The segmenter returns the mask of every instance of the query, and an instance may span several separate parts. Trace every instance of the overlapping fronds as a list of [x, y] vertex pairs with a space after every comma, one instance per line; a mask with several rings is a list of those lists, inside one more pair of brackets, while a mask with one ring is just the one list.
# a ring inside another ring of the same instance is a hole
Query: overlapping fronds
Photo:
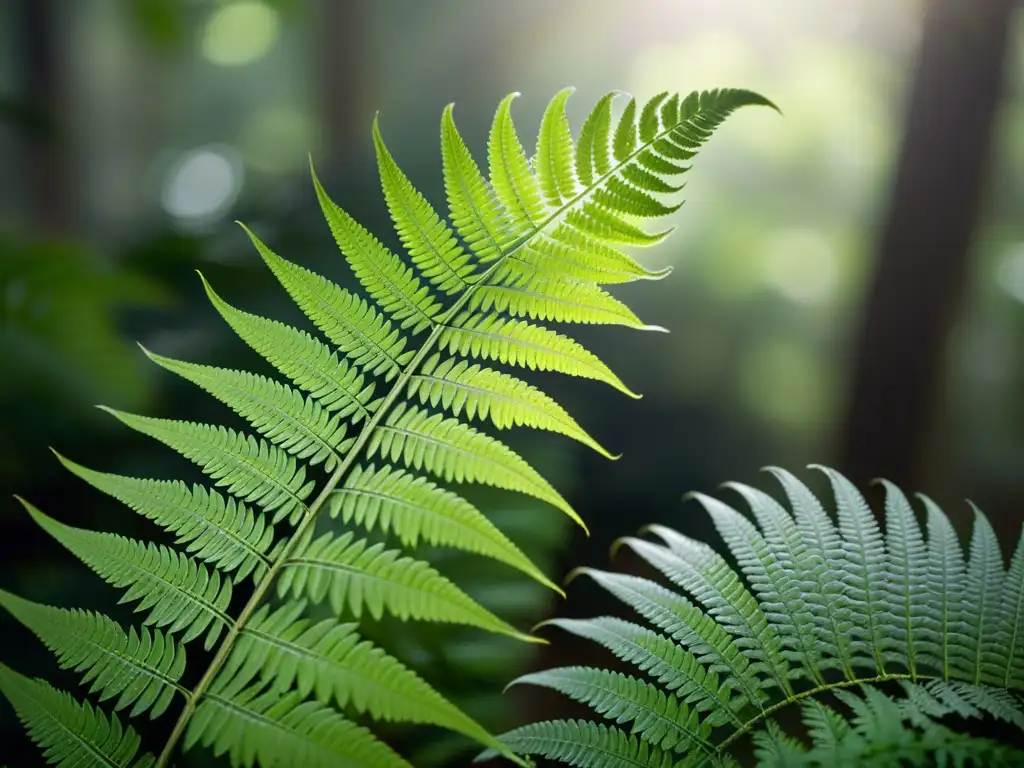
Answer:
[[[737, 570], [711, 548], [663, 525], [645, 528], [657, 541], [630, 536], [617, 542], [667, 579], [669, 588], [645, 577], [581, 568], [575, 574], [590, 577], [652, 626], [621, 618], [555, 619], [545, 623], [596, 643], [636, 670], [635, 674], [585, 667], [566, 667], [530, 673], [513, 682], [552, 688], [588, 706], [612, 724], [562, 721], [529, 724], [498, 737], [517, 752], [581, 766], [734, 766], [736, 750], [749, 738], [760, 766], [1024, 765], [1024, 750], [973, 734], [951, 719], [995, 718], [1017, 734], [1010, 743], [1020, 743], [1024, 715], [1024, 533], [1007, 567], [990, 523], [976, 507], [971, 542], [966, 559], [948, 518], [933, 501], [921, 496], [928, 523], [925, 536], [910, 500], [894, 485], [885, 482], [884, 529], [859, 491], [837, 471], [818, 466], [830, 482], [837, 512], [831, 516], [807, 486], [791, 473], [772, 468], [792, 511], [762, 491], [742, 484], [728, 484], [749, 507], [753, 520], [717, 497], [695, 494], [727, 546]], [[800, 713], [806, 730], [791, 731], [792, 709]]]
[[[441, 149], [450, 220], [443, 219], [399, 168], [375, 122], [373, 135], [384, 198], [405, 253], [395, 253], [333, 202], [314, 174], [314, 186], [330, 231], [355, 279], [349, 288], [281, 257], [247, 229], [260, 258], [310, 322], [305, 330], [236, 309], [202, 281], [213, 306], [242, 340], [287, 379], [177, 360], [144, 350], [155, 363], [210, 393], [249, 425], [247, 429], [105, 410], [130, 428], [155, 439], [195, 463], [218, 489], [167, 480], [126, 477], [59, 460], [89, 485], [117, 499], [177, 538], [171, 546], [74, 528], [25, 505], [37, 523], [145, 613], [144, 627], [126, 630], [103, 615], [37, 605], [0, 591], [0, 602], [92, 686], [92, 692], [133, 716], [178, 710], [155, 764], [168, 767], [179, 746], [204, 745], [238, 765], [406, 766], [405, 761], [345, 716], [351, 710], [382, 720], [433, 724], [513, 756], [496, 739], [397, 660], [358, 635], [358, 619], [368, 616], [460, 624], [525, 640], [536, 640], [487, 610], [432, 566], [401, 551], [423, 541], [489, 557], [557, 590], [520, 549], [467, 500], [441, 484], [481, 484], [538, 498], [583, 525], [573, 508], [535, 468], [486, 430], [525, 426], [565, 435], [611, 458], [611, 454], [548, 395], [508, 372], [484, 366], [482, 361], [596, 379], [633, 394], [595, 355], [542, 321], [650, 327], [602, 286], [663, 277], [668, 271], [648, 271], [620, 248], [660, 241], [669, 231], [647, 234], [637, 222], [674, 212], [684, 160], [738, 107], [768, 103], [747, 90], [723, 90], [652, 100], [639, 112], [631, 99], [618, 123], [612, 121], [611, 96], [600, 101], [575, 145], [564, 111], [569, 91], [558, 93], [544, 114], [534, 159], [529, 160], [511, 119], [512, 95], [499, 105], [488, 140], [486, 178], [456, 129], [451, 106], [442, 114]], [[138, 739], [111, 717], [6, 672], [2, 687], [48, 754], [80, 764], [121, 765], [134, 756]], [[666, 749], [703, 738], [702, 725], [668, 726], [683, 701], [651, 689], [645, 703], [649, 727]], [[187, 644], [202, 636], [213, 657], [192, 688], [181, 685]], [[306, 603], [321, 603], [335, 618], [305, 619]], [[398, 542], [370, 542], [373, 530]], [[60, 728], [81, 741], [63, 745]], [[86, 744], [97, 758], [78, 760]]]

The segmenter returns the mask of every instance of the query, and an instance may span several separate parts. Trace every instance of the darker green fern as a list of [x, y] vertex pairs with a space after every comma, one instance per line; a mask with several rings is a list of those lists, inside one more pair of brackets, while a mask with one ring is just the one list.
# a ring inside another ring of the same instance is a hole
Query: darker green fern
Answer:
[[[446, 108], [441, 125], [443, 172], [452, 222], [441, 218], [396, 165], [375, 124], [373, 134], [384, 195], [407, 259], [393, 253], [331, 201], [314, 175], [315, 190], [333, 235], [366, 298], [277, 255], [249, 231], [260, 257], [320, 333], [311, 333], [234, 308], [203, 282], [212, 303], [238, 336], [289, 381], [174, 360], [146, 351], [154, 362], [204, 389], [249, 423], [253, 432], [107, 410], [127, 426], [159, 441], [198, 465], [221, 490], [178, 482], [116, 476], [58, 457], [69, 470], [176, 536], [173, 546], [69, 527], [24, 502], [36, 522], [145, 613], [144, 627], [125, 630], [104, 615], [39, 605], [0, 591], [0, 604], [41, 638], [100, 698], [131, 717], [175, 712], [166, 742], [152, 754], [119, 718], [0, 665], [0, 687], [51, 763], [72, 765], [169, 765], [180, 746], [203, 745], [237, 765], [409, 766], [350, 716], [428, 724], [458, 732], [517, 759], [498, 740], [393, 657], [359, 636], [357, 622], [363, 615], [459, 624], [535, 641], [484, 608], [428, 564], [366, 537], [377, 530], [412, 548], [421, 540], [495, 559], [557, 589], [475, 506], [438, 483], [479, 483], [536, 497], [583, 524], [566, 500], [526, 461], [476, 425], [483, 421], [500, 430], [519, 424], [558, 433], [610, 455], [550, 397], [489, 362], [592, 378], [633, 394], [610, 370], [575, 341], [537, 322], [546, 320], [650, 328], [601, 286], [665, 276], [643, 268], [619, 247], [657, 243], [671, 230], [648, 234], [636, 222], [665, 215], [679, 207], [665, 199], [696, 150], [735, 108], [768, 102], [748, 91], [724, 90], [652, 99], [639, 110], [632, 99], [615, 123], [607, 95], [587, 119], [575, 146], [564, 111], [568, 90], [557, 95], [544, 113], [535, 157], [529, 162], [511, 121], [511, 95], [498, 108], [488, 141], [489, 179], [484, 179]], [[182, 676], [199, 640], [210, 653], [194, 686], [183, 685]], [[309, 602], [329, 605], [329, 618], [317, 621], [305, 615]]]
[[[993, 717], [1024, 731], [1024, 534], [1006, 570], [992, 527], [978, 509], [967, 562], [947, 517], [926, 497], [927, 539], [923, 534], [909, 500], [887, 482], [884, 533], [861, 494], [840, 473], [822, 467], [836, 497], [838, 526], [805, 485], [787, 471], [772, 469], [792, 505], [793, 515], [764, 492], [739, 484], [729, 484], [750, 506], [757, 525], [719, 499], [697, 494], [747, 582], [712, 548], [659, 524], [647, 528], [659, 541], [630, 537], [619, 542], [668, 579], [673, 589], [641, 577], [584, 568], [578, 569], [643, 617], [652, 628], [618, 618], [554, 619], [545, 623], [597, 643], [640, 672], [640, 676], [588, 667], [558, 668], [527, 674], [514, 682], [552, 688], [590, 707], [615, 725], [570, 720], [529, 724], [499, 737], [516, 751], [589, 768], [737, 765], [733, 749], [750, 736], [759, 766], [859, 766], [942, 765], [1015, 766], [1024, 764], [1024, 751], [951, 728], [943, 719]], [[800, 709], [808, 738], [805, 742], [784, 731], [776, 719], [789, 708]]]

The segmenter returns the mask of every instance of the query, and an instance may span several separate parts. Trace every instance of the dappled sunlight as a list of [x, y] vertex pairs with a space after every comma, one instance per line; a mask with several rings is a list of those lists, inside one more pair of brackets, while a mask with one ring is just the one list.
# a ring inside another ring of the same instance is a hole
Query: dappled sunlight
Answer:
[[256, 0], [236, 0], [224, 4], [211, 13], [203, 31], [202, 42], [202, 54], [212, 63], [225, 66], [240, 66], [250, 64], [263, 57], [273, 46], [278, 36], [280, 23], [277, 12], [267, 3]]

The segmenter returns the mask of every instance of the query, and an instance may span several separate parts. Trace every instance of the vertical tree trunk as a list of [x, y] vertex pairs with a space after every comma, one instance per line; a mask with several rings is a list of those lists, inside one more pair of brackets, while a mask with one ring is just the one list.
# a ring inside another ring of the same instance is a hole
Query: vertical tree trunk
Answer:
[[929, 434], [929, 417], [939, 404], [946, 343], [962, 297], [968, 255], [986, 181], [993, 124], [1001, 100], [1004, 69], [1016, 0], [930, 0], [926, 4], [924, 30], [890, 202], [877, 250], [878, 261], [854, 358], [848, 410], [840, 448], [840, 466], [858, 484], [880, 476], [908, 486], [918, 485]]
[[319, 58], [321, 106], [325, 131], [321, 151], [327, 161], [336, 162], [351, 151], [356, 125], [364, 124], [353, 119], [362, 103], [360, 84], [365, 78], [363, 33], [365, 9], [362, 3], [347, 1], [323, 0], [320, 4], [320, 33]]
[[69, 134], [61, 108], [64, 84], [61, 75], [56, 8], [53, 0], [19, 0], [18, 67], [22, 85], [21, 97], [34, 126], [23, 135], [26, 149], [23, 157], [27, 215], [34, 225], [49, 233], [66, 234], [73, 226], [73, 196], [69, 178], [70, 160], [67, 141]]

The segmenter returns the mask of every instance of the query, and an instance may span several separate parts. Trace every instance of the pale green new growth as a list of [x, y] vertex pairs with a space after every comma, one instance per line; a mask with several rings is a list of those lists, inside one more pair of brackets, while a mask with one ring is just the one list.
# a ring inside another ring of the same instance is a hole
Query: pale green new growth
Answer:
[[[404, 551], [424, 542], [490, 557], [560, 591], [479, 509], [443, 484], [485, 484], [545, 501], [583, 526], [570, 504], [535, 468], [488, 432], [522, 426], [558, 433], [609, 457], [613, 456], [550, 396], [495, 365], [556, 372], [600, 381], [637, 398], [596, 356], [543, 320], [652, 329], [603, 287], [666, 276], [642, 266], [620, 247], [658, 242], [668, 233], [647, 234], [638, 223], [676, 211], [681, 165], [732, 110], [768, 102], [748, 91], [726, 90], [652, 99], [637, 115], [634, 101], [615, 126], [609, 94], [598, 103], [575, 146], [565, 112], [569, 90], [558, 93], [544, 112], [534, 158], [528, 158], [511, 118], [512, 95], [499, 105], [488, 140], [486, 177], [471, 155], [447, 107], [441, 119], [442, 166], [450, 220], [420, 194], [392, 156], [375, 120], [373, 135], [382, 191], [404, 253], [393, 252], [334, 203], [314, 174], [313, 184], [328, 227], [358, 285], [343, 286], [281, 257], [246, 228], [260, 258], [310, 321], [306, 330], [237, 310], [202, 280], [210, 301], [234, 332], [285, 379], [178, 360], [143, 350], [159, 366], [207, 391], [249, 425], [243, 430], [170, 418], [154, 418], [103, 408], [126, 425], [165, 444], [197, 465], [218, 489], [171, 480], [124, 477], [58, 459], [91, 487], [117, 499], [175, 537], [171, 546], [70, 527], [25, 504], [36, 522], [144, 613], [144, 627], [123, 629], [104, 615], [39, 605], [0, 591], [0, 604], [32, 631], [103, 700], [132, 716], [174, 713], [163, 748], [137, 763], [138, 737], [113, 717], [0, 666], [0, 687], [51, 761], [71, 765], [171, 765], [179, 748], [204, 745], [236, 766], [408, 766], [405, 761], [349, 717], [354, 711], [378, 720], [430, 724], [463, 734], [518, 761], [511, 751], [399, 661], [360, 637], [356, 620], [383, 617], [459, 624], [537, 642], [483, 607], [435, 568]], [[703, 739], [702, 724], [669, 722], [701, 690], [717, 702], [721, 685], [714, 673], [670, 696], [645, 687], [645, 733], [667, 748]], [[698, 662], [637, 638], [659, 669], [687, 669]], [[699, 658], [721, 653], [737, 676], [742, 655], [720, 630]], [[187, 644], [201, 637], [213, 655], [197, 674], [184, 677]], [[712, 621], [690, 630], [702, 634], [715, 629]], [[370, 532], [386, 535], [390, 541], [371, 543]], [[319, 617], [305, 618], [310, 602]]]
[[[746, 501], [757, 524], [721, 500], [695, 493], [738, 565], [739, 573], [709, 547], [660, 524], [647, 527], [661, 542], [629, 537], [620, 542], [672, 582], [672, 590], [642, 577], [579, 569], [649, 622], [654, 630], [620, 618], [556, 619], [546, 623], [595, 642], [637, 669], [642, 677], [586, 667], [570, 667], [531, 673], [513, 681], [552, 688], [590, 707], [616, 725], [563, 721], [529, 724], [499, 737], [516, 751], [578, 766], [738, 766], [737, 741], [750, 737], [760, 766], [968, 765], [1009, 767], [1024, 764], [1024, 751], [953, 729], [941, 719], [993, 717], [1024, 731], [1024, 661], [1020, 638], [1024, 628], [1024, 533], [1007, 569], [991, 526], [977, 508], [967, 563], [947, 517], [926, 497], [927, 540], [908, 499], [893, 484], [885, 483], [885, 533], [859, 491], [837, 471], [818, 466], [832, 484], [838, 526], [807, 486], [787, 471], [772, 469], [790, 502], [792, 514], [767, 494], [742, 484], [727, 484]], [[782, 729], [793, 720], [786, 708], [801, 709], [809, 744]]]

